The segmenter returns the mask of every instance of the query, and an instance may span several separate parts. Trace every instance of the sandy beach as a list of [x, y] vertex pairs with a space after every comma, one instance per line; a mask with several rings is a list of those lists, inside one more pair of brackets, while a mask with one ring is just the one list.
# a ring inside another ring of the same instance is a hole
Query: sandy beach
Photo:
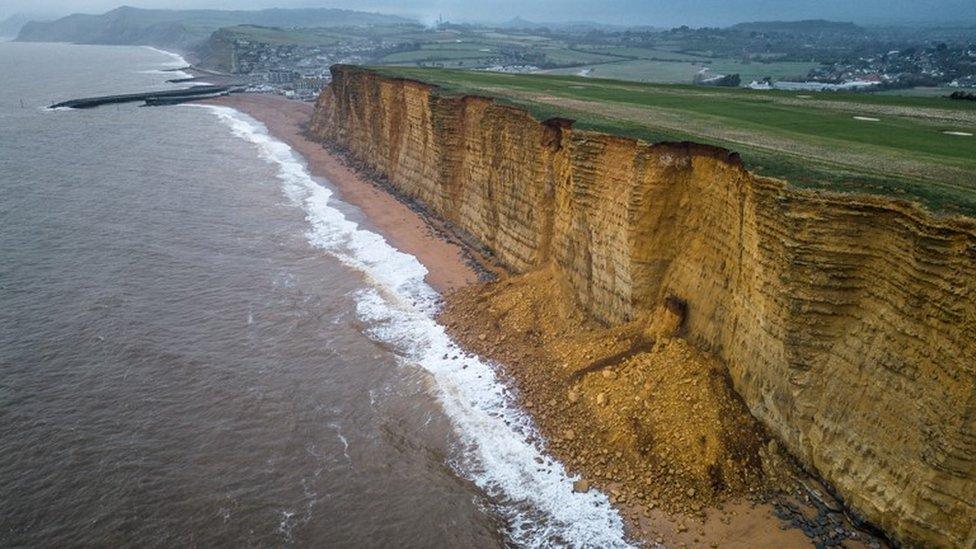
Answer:
[[424, 218], [393, 196], [347, 166], [341, 159], [318, 143], [307, 138], [304, 133], [305, 126], [311, 118], [315, 104], [291, 100], [277, 95], [239, 94], [208, 101], [208, 103], [231, 107], [252, 117], [264, 124], [272, 135], [289, 145], [305, 159], [312, 175], [329, 180], [337, 189], [342, 200], [360, 209], [379, 232], [395, 247], [418, 258], [428, 269], [427, 281], [442, 294], [478, 280], [478, 274], [467, 257], [464, 248], [454, 239], [447, 239], [438, 234], [442, 229]]

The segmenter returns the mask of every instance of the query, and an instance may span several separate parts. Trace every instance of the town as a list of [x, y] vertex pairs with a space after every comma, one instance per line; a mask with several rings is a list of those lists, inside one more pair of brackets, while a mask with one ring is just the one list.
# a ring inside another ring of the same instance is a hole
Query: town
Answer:
[[405, 23], [323, 28], [283, 28], [243, 25], [219, 29], [196, 49], [201, 67], [229, 74], [246, 81], [250, 91], [280, 94], [303, 100], [313, 100], [329, 80], [329, 67], [334, 64], [361, 64], [466, 69], [498, 72], [566, 74], [637, 81], [812, 91], [885, 91], [950, 95], [953, 90], [976, 88], [976, 43], [972, 29], [871, 29], [848, 23], [809, 21], [781, 23], [745, 23], [726, 28], [627, 29], [580, 25], [552, 27], [517, 19], [503, 25], [491, 26], [443, 22], [427, 27], [414, 23]]

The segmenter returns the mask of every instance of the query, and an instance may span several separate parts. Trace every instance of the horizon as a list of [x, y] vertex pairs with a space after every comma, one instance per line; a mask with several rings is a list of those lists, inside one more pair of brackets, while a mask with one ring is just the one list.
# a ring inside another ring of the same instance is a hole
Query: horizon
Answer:
[[102, 14], [124, 6], [143, 9], [167, 9], [178, 10], [201, 9], [229, 10], [296, 9], [341, 9], [404, 16], [430, 26], [440, 18], [449, 23], [495, 25], [519, 19], [538, 24], [588, 23], [624, 27], [674, 28], [684, 25], [695, 27], [725, 27], [745, 22], [768, 21], [795, 21], [819, 19], [841, 22], [850, 22], [864, 26], [895, 26], [914, 25], [963, 27], [976, 24], [976, 3], [965, 0], [939, 0], [937, 6], [921, 6], [908, 0], [889, 2], [870, 0], [853, 5], [839, 0], [829, 0], [814, 6], [762, 0], [743, 0], [733, 3], [716, 0], [692, 0], [678, 5], [666, 0], [639, 2], [635, 0], [613, 0], [598, 7], [576, 0], [547, 0], [530, 6], [511, 0], [495, 0], [473, 7], [454, 0], [418, 0], [405, 10], [403, 4], [383, 0], [319, 2], [302, 0], [211, 0], [202, 3], [185, 0], [135, 0], [119, 3], [102, 0], [71, 1], [66, 0], [13, 0], [0, 9], [0, 21], [19, 15], [35, 18], [58, 18], [74, 14]]

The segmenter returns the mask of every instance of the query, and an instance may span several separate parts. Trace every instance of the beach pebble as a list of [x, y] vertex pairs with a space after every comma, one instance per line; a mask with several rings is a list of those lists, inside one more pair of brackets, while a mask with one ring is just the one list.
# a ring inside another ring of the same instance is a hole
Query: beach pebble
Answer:
[[578, 480], [573, 483], [573, 491], [579, 493], [584, 493], [589, 491], [590, 487], [590, 483], [585, 480]]

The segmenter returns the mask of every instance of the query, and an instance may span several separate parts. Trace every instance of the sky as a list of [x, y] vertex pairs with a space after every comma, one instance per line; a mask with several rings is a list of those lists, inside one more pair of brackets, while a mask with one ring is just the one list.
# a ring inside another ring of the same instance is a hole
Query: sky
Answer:
[[146, 0], [0, 0], [0, 19], [18, 13], [61, 15], [78, 12], [101, 13], [123, 4], [149, 8], [182, 8], [254, 9], [272, 7], [333, 7], [407, 15], [429, 23], [441, 15], [445, 20], [499, 22], [518, 16], [533, 21], [566, 21], [583, 20], [614, 24], [671, 27], [686, 24], [692, 26], [724, 26], [745, 21], [768, 20], [792, 20], [817, 18], [873, 24], [923, 22], [976, 23], [976, 0], [473, 0]]

